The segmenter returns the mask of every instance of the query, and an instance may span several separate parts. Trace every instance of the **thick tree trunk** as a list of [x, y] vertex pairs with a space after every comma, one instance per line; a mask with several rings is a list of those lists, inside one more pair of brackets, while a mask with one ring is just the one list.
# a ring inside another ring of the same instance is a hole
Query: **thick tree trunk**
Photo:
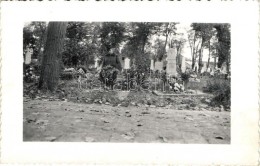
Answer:
[[38, 88], [41, 89], [45, 88], [51, 91], [55, 91], [57, 87], [59, 79], [61, 59], [62, 55], [64, 39], [66, 33], [67, 23], [68, 22], [49, 22], [48, 28], [47, 31], [47, 38], [44, 50], [42, 63], [41, 68], [41, 72], [39, 84]]
[[198, 72], [200, 75], [203, 65], [202, 59], [203, 57], [203, 48], [200, 48], [199, 58], [198, 65]]
[[198, 68], [198, 72], [200, 75], [203, 65], [202, 58], [203, 60], [203, 55], [204, 41], [205, 41], [203, 37], [202, 39], [201, 43], [201, 47], [199, 51], [199, 57]]
[[46, 31], [48, 30], [42, 30], [42, 33], [39, 46], [38, 51], [39, 49], [37, 60], [38, 60], [38, 64], [42, 64], [43, 54], [42, 48], [43, 48], [46, 41], [47, 36], [47, 32]]

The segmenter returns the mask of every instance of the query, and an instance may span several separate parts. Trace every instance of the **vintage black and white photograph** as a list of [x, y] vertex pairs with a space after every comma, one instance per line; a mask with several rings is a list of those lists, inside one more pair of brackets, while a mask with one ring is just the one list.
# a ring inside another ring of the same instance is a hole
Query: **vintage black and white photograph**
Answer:
[[231, 27], [230, 23], [170, 22], [75, 22], [24, 22], [23, 31], [23, 141], [61, 142], [150, 143], [195, 144], [230, 144], [231, 136], [231, 83]]

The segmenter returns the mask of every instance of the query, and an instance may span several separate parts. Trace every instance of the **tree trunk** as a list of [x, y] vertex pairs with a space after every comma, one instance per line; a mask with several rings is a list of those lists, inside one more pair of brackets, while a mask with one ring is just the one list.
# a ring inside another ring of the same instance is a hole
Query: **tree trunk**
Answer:
[[196, 58], [195, 57], [196, 52], [195, 51], [196, 35], [196, 31], [194, 35], [193, 45], [193, 49], [192, 53], [193, 51], [192, 58], [192, 70], [194, 70]]
[[204, 41], [205, 41], [204, 38], [202, 38], [200, 51], [199, 52], [199, 57], [198, 68], [198, 72], [200, 75], [203, 65], [202, 58], [203, 60], [203, 55]]
[[206, 71], [208, 71], [210, 60], [210, 50], [211, 52], [210, 45], [210, 39], [209, 41], [209, 48], [208, 61]]
[[43, 53], [42, 49], [44, 45], [46, 42], [47, 34], [47, 30], [42, 30], [42, 33], [39, 46], [38, 51], [39, 49], [37, 60], [38, 60], [38, 64], [42, 64], [43, 54]]
[[47, 31], [47, 37], [42, 60], [41, 71], [40, 79], [38, 88], [41, 89], [46, 89], [51, 91], [55, 91], [57, 87], [58, 84], [60, 71], [63, 46], [65, 34], [66, 34], [67, 22], [49, 22], [48, 28]]
[[168, 32], [169, 28], [168, 30], [169, 23], [167, 24], [166, 33], [166, 38], [163, 52], [163, 57], [166, 51], [166, 48], [168, 40], [168, 37], [169, 33]]
[[195, 59], [193, 55], [192, 60], [192, 62], [191, 69], [194, 70], [195, 64]]
[[200, 48], [199, 58], [198, 65], [198, 72], [200, 75], [203, 65], [202, 59], [203, 57], [203, 48]]
[[227, 64], [226, 68], [227, 66], [227, 72], [229, 75], [230, 71], [230, 55], [231, 54], [227, 55], [227, 59], [226, 66]]

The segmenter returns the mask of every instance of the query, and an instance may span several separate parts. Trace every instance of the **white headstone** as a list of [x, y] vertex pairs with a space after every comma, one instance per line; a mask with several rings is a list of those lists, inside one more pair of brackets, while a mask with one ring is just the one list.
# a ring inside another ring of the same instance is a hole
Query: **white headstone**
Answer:
[[124, 69], [130, 69], [130, 59], [129, 58], [125, 58], [124, 63]]
[[95, 61], [94, 67], [97, 68], [98, 66], [98, 60], [100, 59], [96, 58]]
[[30, 64], [31, 62], [31, 58], [33, 51], [33, 49], [29, 48], [28, 47], [25, 55], [25, 64]]
[[167, 71], [166, 69], [167, 74], [174, 76], [178, 75], [177, 74], [176, 65], [176, 52], [175, 48], [170, 48], [167, 53], [167, 60], [166, 58], [167, 62], [167, 69], [166, 67]]
[[204, 63], [202, 69], [201, 68], [201, 73], [203, 73], [207, 71], [207, 63]]
[[227, 69], [226, 62], [224, 62], [221, 67], [221, 73], [226, 74], [227, 73]]
[[186, 71], [186, 59], [183, 55], [182, 59], [181, 70], [183, 73]]
[[163, 69], [163, 62], [155, 62], [155, 70], [157, 70], [162, 71]]
[[209, 73], [211, 72], [211, 68], [209, 67], [207, 70], [208, 74]]
[[152, 58], [151, 61], [150, 70], [154, 70], [155, 66], [154, 68], [154, 60]]
[[194, 70], [192, 70], [197, 72], [198, 70], [198, 62], [196, 61], [194, 66]]

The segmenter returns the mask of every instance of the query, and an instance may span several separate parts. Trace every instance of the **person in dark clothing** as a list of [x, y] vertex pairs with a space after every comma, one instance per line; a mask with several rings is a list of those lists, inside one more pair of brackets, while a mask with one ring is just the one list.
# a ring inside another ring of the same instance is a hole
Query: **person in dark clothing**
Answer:
[[118, 55], [115, 54], [115, 49], [111, 48], [113, 49], [110, 49], [108, 54], [104, 57], [103, 62], [103, 67], [110, 65], [111, 66], [119, 70], [120, 72], [122, 69], [121, 63], [118, 56]]
[[113, 48], [109, 50], [109, 53], [104, 56], [103, 61], [102, 69], [99, 75], [100, 77], [100, 81], [105, 85], [111, 87], [112, 90], [113, 88], [113, 86], [117, 78], [117, 75], [122, 69], [121, 63], [119, 59], [118, 55], [115, 54], [115, 50]]

